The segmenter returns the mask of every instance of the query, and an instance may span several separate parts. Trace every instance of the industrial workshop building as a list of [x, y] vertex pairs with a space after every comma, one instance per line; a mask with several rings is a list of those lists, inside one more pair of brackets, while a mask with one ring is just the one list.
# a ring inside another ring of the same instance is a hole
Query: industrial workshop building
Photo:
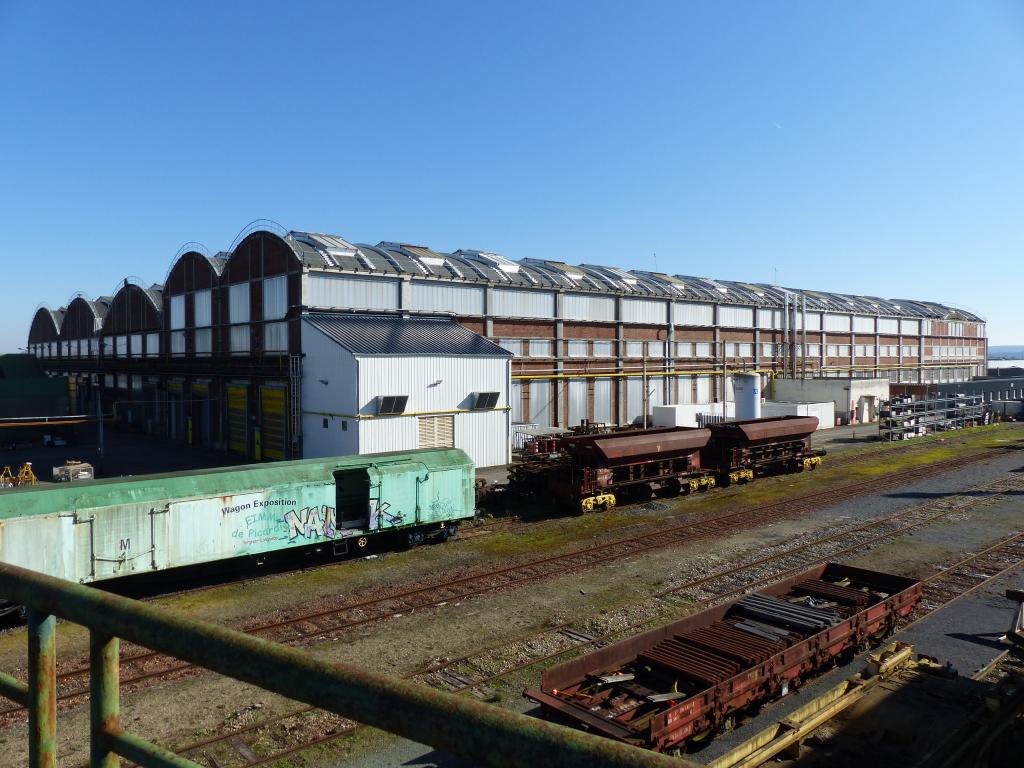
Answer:
[[[282, 230], [262, 221], [244, 231], [229, 250], [212, 256], [198, 249], [178, 253], [163, 284], [144, 287], [126, 280], [114, 296], [91, 300], [79, 295], [56, 311], [42, 305], [33, 319], [27, 345], [49, 371], [68, 375], [77, 410], [95, 410], [97, 397], [127, 426], [259, 460], [448, 444], [466, 448], [481, 464], [506, 462], [510, 422], [568, 426], [584, 420], [626, 424], [654, 405], [731, 399], [728, 373], [745, 370], [795, 377], [879, 378], [908, 383], [964, 381], [985, 373], [986, 341], [983, 319], [962, 310], [925, 301], [883, 299], [533, 259], [513, 260], [473, 249], [444, 253], [404, 243], [352, 244], [337, 236]], [[430, 352], [422, 318], [447, 317], [448, 341], [455, 347], [454, 323], [466, 330], [462, 355]], [[504, 414], [503, 427], [481, 430], [493, 446], [473, 445], [471, 419], [495, 419], [486, 409]], [[417, 391], [438, 381], [437, 392]], [[396, 332], [403, 342], [389, 348]]]

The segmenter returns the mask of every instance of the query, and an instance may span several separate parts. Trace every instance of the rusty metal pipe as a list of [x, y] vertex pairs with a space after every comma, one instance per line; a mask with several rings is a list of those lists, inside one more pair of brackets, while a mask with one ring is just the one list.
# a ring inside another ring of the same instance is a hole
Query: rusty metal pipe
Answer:
[[56, 747], [56, 686], [55, 617], [52, 613], [30, 608], [27, 613], [28, 639], [28, 694], [27, 698], [29, 722], [29, 768], [57, 768]]
[[181, 757], [168, 750], [148, 742], [134, 734], [122, 731], [118, 733], [107, 736], [106, 741], [111, 745], [113, 752], [122, 757], [138, 765], [147, 768], [204, 768], [199, 764]]
[[119, 639], [90, 627], [90, 768], [119, 768], [120, 761], [111, 744], [109, 736], [120, 732], [119, 689]]
[[8, 698], [24, 707], [28, 707], [28, 702], [29, 690], [27, 685], [16, 678], [4, 672], [0, 672], [0, 696]]
[[133, 642], [299, 701], [471, 760], [475, 764], [505, 768], [545, 766], [551, 768], [683, 768], [691, 763], [517, 714], [503, 709], [347, 665], [326, 663], [304, 652], [205, 622], [194, 621], [134, 600], [0, 563], [0, 594], [14, 601]]

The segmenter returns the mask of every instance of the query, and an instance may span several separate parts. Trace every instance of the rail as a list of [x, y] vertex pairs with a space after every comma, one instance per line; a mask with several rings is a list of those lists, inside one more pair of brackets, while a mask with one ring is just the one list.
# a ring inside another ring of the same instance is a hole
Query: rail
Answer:
[[307, 653], [206, 622], [191, 620], [137, 601], [0, 562], [0, 594], [28, 608], [28, 683], [0, 671], [0, 694], [27, 707], [29, 714], [29, 768], [57, 768], [56, 703], [57, 696], [55, 639], [56, 617], [87, 627], [90, 632], [90, 767], [115, 768], [123, 757], [145, 768], [201, 768], [196, 764], [121, 728], [119, 686], [119, 644], [121, 638], [229, 677], [467, 759], [478, 765], [533, 768], [539, 764], [553, 768], [684, 768], [691, 763], [517, 714], [503, 709], [347, 665], [326, 663]]

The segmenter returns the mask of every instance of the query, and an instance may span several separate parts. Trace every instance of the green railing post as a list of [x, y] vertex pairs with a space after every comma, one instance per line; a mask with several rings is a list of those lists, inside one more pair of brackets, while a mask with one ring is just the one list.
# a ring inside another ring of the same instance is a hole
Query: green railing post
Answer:
[[29, 609], [27, 613], [28, 639], [28, 704], [29, 726], [29, 768], [56, 768], [56, 691], [55, 616]]
[[90, 768], [119, 768], [120, 761], [106, 735], [120, 732], [119, 691], [119, 639], [96, 630], [90, 630]]

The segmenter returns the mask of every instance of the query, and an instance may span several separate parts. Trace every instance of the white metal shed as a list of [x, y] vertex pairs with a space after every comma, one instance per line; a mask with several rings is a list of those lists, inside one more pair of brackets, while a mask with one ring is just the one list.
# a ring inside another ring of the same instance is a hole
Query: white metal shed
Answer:
[[431, 447], [455, 447], [467, 452], [479, 468], [510, 463], [510, 415], [509, 402], [511, 353], [449, 318], [437, 317], [321, 312], [303, 314], [302, 331], [303, 364], [302, 393], [303, 456], [307, 457], [397, 451]]

